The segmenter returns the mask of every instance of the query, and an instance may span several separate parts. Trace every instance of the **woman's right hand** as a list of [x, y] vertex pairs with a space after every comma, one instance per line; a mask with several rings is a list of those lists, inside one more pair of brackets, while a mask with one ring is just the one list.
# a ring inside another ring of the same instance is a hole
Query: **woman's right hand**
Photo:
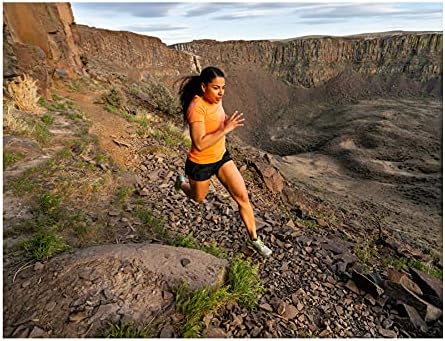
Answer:
[[240, 112], [236, 111], [230, 116], [225, 119], [224, 124], [224, 131], [226, 135], [228, 133], [239, 127], [244, 126], [244, 122], [243, 113], [238, 113]]

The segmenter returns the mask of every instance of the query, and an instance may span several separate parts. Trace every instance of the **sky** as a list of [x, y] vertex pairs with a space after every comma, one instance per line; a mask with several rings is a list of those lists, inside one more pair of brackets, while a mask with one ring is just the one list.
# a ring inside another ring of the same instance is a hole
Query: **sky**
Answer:
[[127, 31], [160, 38], [167, 45], [201, 39], [212, 39], [220, 41], [236, 40], [285, 39], [313, 35], [321, 35], [344, 36], [356, 34], [399, 30], [408, 31], [443, 31], [443, 6], [442, 2], [329, 2], [134, 2], [130, 3], [114, 2], [71, 2], [73, 12], [76, 24], [80, 24], [117, 31]]

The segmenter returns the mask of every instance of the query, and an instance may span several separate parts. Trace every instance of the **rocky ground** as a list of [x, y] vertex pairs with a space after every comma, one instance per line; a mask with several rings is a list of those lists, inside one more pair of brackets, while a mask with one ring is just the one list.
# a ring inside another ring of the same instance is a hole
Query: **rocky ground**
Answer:
[[[90, 180], [101, 179], [98, 194], [89, 200], [84, 196], [70, 195], [70, 210], [83, 212], [85, 229], [75, 234], [63, 230], [70, 245], [83, 246], [109, 243], [122, 244], [143, 242], [165, 244], [168, 234], [192, 235], [197, 242], [205, 245], [214, 242], [225, 251], [229, 262], [239, 252], [251, 257], [259, 265], [259, 275], [267, 290], [255, 310], [249, 311], [230, 302], [216, 313], [204, 317], [206, 337], [442, 337], [442, 282], [418, 271], [406, 262], [401, 266], [382, 265], [383, 256], [398, 260], [416, 256], [418, 261], [425, 260], [424, 255], [416, 254], [403, 243], [392, 240], [388, 231], [382, 230], [376, 245], [354, 236], [355, 225], [360, 224], [360, 216], [324, 201], [312, 191], [282, 179], [270, 165], [272, 157], [234, 138], [229, 138], [229, 148], [244, 177], [255, 212], [259, 234], [274, 251], [272, 258], [263, 259], [245, 247], [246, 234], [234, 202], [215, 178], [205, 202], [200, 206], [173, 189], [175, 175], [183, 169], [187, 146], [167, 140], [165, 134], [137, 133], [137, 125], [103, 110], [102, 104], [96, 103], [100, 90], [68, 92], [61, 89], [57, 93], [62, 97], [70, 97], [91, 121], [90, 132], [97, 136], [99, 142], [76, 152], [76, 144], [71, 144], [70, 161], [75, 172], [75, 162], [81, 161], [93, 167], [77, 174], [78, 178], [93, 176]], [[39, 213], [31, 207], [32, 195], [20, 196], [16, 192], [6, 190], [4, 196], [4, 226], [6, 235], [4, 253], [4, 288], [15, 295], [5, 294], [4, 326], [5, 336], [24, 337], [48, 335], [57, 336], [56, 330], [36, 319], [20, 320], [20, 313], [33, 308], [17, 294], [26, 287], [46, 283], [46, 291], [54, 290], [66, 284], [38, 274], [46, 264], [36, 265], [18, 245], [27, 231], [17, 229], [18, 223]], [[36, 150], [35, 154], [16, 163], [5, 176], [5, 186], [44, 154], [51, 159], [56, 152]], [[157, 328], [156, 336], [177, 336], [181, 317], [172, 311]], [[84, 318], [106, 320], [116, 312], [108, 309], [106, 300], [99, 300], [88, 309]], [[150, 124], [160, 132], [173, 132], [173, 127], [165, 125], [166, 116], [152, 114]], [[141, 208], [150, 208], [152, 230], [145, 230], [140, 214]], [[135, 190], [125, 200], [117, 201], [116, 188], [118, 184]], [[98, 336], [99, 330], [88, 330], [88, 325], [81, 335], [72, 330], [71, 337]], [[45, 188], [56, 180], [48, 180], [42, 172], [39, 182]], [[109, 158], [97, 158], [97, 145]], [[20, 144], [24, 150], [31, 150], [23, 140]], [[83, 189], [79, 180], [79, 193]]]

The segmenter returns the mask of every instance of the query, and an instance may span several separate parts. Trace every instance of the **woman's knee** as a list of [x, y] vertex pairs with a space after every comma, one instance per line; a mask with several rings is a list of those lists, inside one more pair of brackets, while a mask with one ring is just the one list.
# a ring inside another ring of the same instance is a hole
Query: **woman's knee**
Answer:
[[235, 201], [241, 206], [249, 205], [249, 198], [247, 192], [239, 192], [241, 193], [236, 193], [234, 196]]

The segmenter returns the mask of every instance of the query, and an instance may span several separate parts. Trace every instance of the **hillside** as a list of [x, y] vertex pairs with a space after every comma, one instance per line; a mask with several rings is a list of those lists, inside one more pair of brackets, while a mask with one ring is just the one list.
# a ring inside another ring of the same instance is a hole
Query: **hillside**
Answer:
[[[308, 37], [284, 41], [226, 42], [200, 41], [168, 47], [157, 38], [76, 25], [69, 4], [50, 3], [32, 4], [4, 3], [4, 131], [3, 146], [4, 289], [3, 333], [7, 337], [271, 337], [442, 337], [443, 259], [441, 231], [442, 209], [442, 34], [434, 32], [406, 32], [346, 37]], [[247, 126], [228, 136], [228, 147], [245, 180], [260, 235], [275, 253], [265, 260], [246, 247], [246, 234], [235, 203], [217, 180], [213, 178], [210, 193], [201, 206], [174, 190], [174, 178], [182, 171], [190, 141], [177, 110], [175, 81], [209, 64], [223, 67], [227, 76], [226, 111], [244, 110]]]

